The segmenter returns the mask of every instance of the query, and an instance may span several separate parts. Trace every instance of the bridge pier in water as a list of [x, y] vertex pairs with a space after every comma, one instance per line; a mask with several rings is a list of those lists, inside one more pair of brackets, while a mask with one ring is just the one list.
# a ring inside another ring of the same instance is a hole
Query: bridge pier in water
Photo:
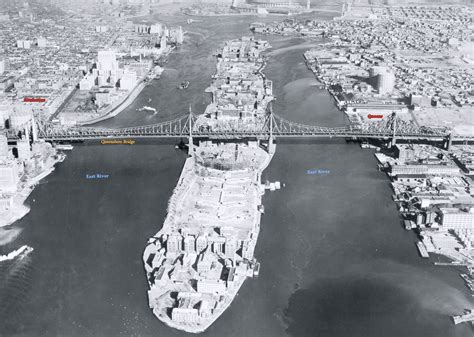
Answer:
[[270, 139], [269, 137], [268, 145], [267, 149], [268, 149], [269, 154], [271, 154], [271, 155], [275, 153], [276, 146], [274, 140], [272, 136]]
[[192, 113], [191, 104], [189, 107], [188, 126], [189, 131], [188, 142], [188, 156], [193, 156], [194, 152], [194, 148], [192, 130], [193, 127], [192, 122]]
[[273, 155], [275, 151], [275, 147], [273, 131], [273, 125], [274, 119], [272, 107], [272, 103], [270, 101], [269, 112], [269, 118], [270, 116], [269, 125], [269, 131], [268, 150], [269, 154]]
[[445, 147], [447, 151], [450, 151], [451, 150], [452, 142], [452, 133], [450, 133], [447, 137], [446, 141], [445, 142]]

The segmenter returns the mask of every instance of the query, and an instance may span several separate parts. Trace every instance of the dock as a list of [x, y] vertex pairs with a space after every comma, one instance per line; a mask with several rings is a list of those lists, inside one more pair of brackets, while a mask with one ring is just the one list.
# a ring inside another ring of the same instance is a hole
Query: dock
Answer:
[[473, 322], [474, 320], [474, 309], [470, 309], [472, 310], [468, 310], [466, 314], [455, 316], [452, 317], [454, 322], [456, 325], [461, 323], [468, 322]]

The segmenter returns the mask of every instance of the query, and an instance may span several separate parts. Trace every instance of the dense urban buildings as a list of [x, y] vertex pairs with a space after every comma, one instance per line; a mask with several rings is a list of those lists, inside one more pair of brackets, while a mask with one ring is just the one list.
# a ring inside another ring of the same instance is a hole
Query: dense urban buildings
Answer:
[[0, 0], [0, 183], [0, 336], [61, 336], [170, 335], [205, 332], [208, 336], [305, 336], [362, 335], [367, 337], [430, 336], [471, 336], [474, 313], [474, 162], [472, 1], [460, 0], [434, 4], [430, 1], [356, 0], [331, 2], [303, 0]]
[[396, 7], [404, 15], [396, 15], [393, 9], [375, 8], [372, 17], [346, 15], [334, 21], [309, 21], [287, 20], [266, 25], [254, 24], [253, 31], [261, 33], [305, 36], [309, 38], [325, 38], [323, 48], [318, 47], [307, 51], [305, 57], [308, 66], [328, 89], [339, 105], [346, 113], [353, 124], [358, 125], [371, 122], [367, 118], [368, 113], [389, 115], [396, 111], [399, 117], [420, 124], [430, 126], [447, 126], [459, 133], [471, 133], [474, 126], [470, 117], [474, 104], [471, 92], [474, 59], [472, 42], [470, 38], [472, 31], [469, 18], [472, 13], [471, 7], [440, 7], [436, 9], [436, 19], [431, 20], [427, 18], [433, 10], [431, 7], [417, 6], [418, 7]]
[[[70, 125], [96, 122], [115, 116], [133, 102], [144, 87], [161, 73], [162, 69], [157, 63], [162, 63], [171, 52], [184, 41], [184, 35], [181, 27], [170, 27], [158, 22], [148, 25], [137, 25], [120, 15], [108, 17], [105, 21], [98, 13], [91, 15], [81, 11], [88, 9], [78, 4], [81, 10], [66, 17], [64, 12], [56, 7], [44, 7], [38, 2], [25, 2], [7, 7], [0, 23], [0, 42], [3, 48], [0, 55], [0, 146], [2, 150], [0, 158], [1, 226], [8, 225], [25, 215], [29, 210], [23, 203], [37, 183], [54, 169], [54, 164], [65, 159], [52, 145], [38, 139], [38, 126], [47, 123]], [[13, 132], [17, 141], [8, 142]]]

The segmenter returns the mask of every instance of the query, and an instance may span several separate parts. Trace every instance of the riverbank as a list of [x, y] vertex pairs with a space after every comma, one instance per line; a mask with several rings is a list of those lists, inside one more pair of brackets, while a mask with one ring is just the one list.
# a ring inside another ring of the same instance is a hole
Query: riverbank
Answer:
[[[406, 337], [473, 337], [468, 325], [454, 325], [449, 315], [458, 314], [466, 307], [465, 298], [471, 298], [454, 268], [440, 268], [417, 256], [414, 233], [401, 229], [387, 177], [379, 171], [372, 150], [362, 150], [357, 144], [322, 140], [294, 142], [281, 140], [269, 166], [262, 174], [262, 182], [279, 180], [287, 184], [283, 191], [264, 194], [265, 209], [255, 254], [261, 265], [260, 276], [244, 282], [232, 304], [202, 335], [208, 337], [286, 337], [291, 336], [346, 337], [350, 335], [369, 337]], [[159, 230], [166, 216], [166, 209], [187, 156], [168, 142], [141, 141], [132, 146], [105, 147], [95, 142], [77, 145], [44, 184], [39, 184], [30, 198], [36, 199], [28, 215], [11, 227], [23, 230], [17, 240], [8, 247], [13, 250], [24, 244], [34, 246], [30, 274], [22, 275], [12, 283], [0, 282], [1, 291], [9, 297], [1, 303], [24, 303], [22, 309], [12, 308], [4, 316], [10, 327], [1, 331], [6, 335], [43, 337], [58, 336], [163, 336], [190, 337], [189, 333], [171, 328], [157, 319], [149, 308], [142, 260], [144, 243]], [[188, 26], [205, 37], [194, 36], [170, 60], [163, 77], [144, 90], [133, 107], [104, 123], [104, 127], [124, 127], [164, 121], [183, 115], [191, 103], [194, 113], [203, 112], [210, 99], [203, 91], [215, 69], [215, 59], [209, 55], [224, 41], [240, 36], [255, 19], [249, 18], [208, 19]], [[304, 124], [327, 126], [345, 126], [344, 116], [334, 107], [333, 100], [326, 92], [310, 85], [302, 92], [298, 90], [302, 78], [313, 84], [314, 78], [304, 65], [301, 52], [290, 51], [270, 58], [264, 73], [273, 81], [274, 94], [279, 99], [272, 103], [274, 113], [286, 119]], [[275, 49], [304, 42], [270, 35], [268, 40]], [[150, 98], [161, 113], [153, 117], [134, 109], [149, 104]], [[86, 180], [85, 173], [100, 172], [112, 175], [109, 180]], [[175, 89], [183, 79], [191, 80], [190, 88], [182, 91]], [[330, 170], [328, 175], [307, 174], [308, 170]], [[20, 282], [28, 287], [18, 288]]]
[[[421, 257], [428, 259], [434, 255], [445, 256], [451, 262], [434, 262], [435, 265], [458, 267], [463, 267], [465, 275], [459, 270], [461, 276], [466, 282], [466, 286], [474, 297], [473, 289], [469, 285], [474, 279], [474, 255], [473, 196], [467, 192], [472, 181], [461, 168], [463, 163], [472, 162], [473, 148], [468, 146], [455, 146], [449, 151], [442, 150], [433, 146], [425, 145], [397, 145], [397, 155], [390, 156], [382, 153], [376, 153], [376, 157], [384, 171], [388, 173], [394, 193], [393, 198], [403, 218], [405, 229], [416, 231], [420, 239], [416, 244]], [[454, 161], [453, 158], [462, 158]]]
[[[155, 71], [154, 65], [149, 71], [136, 85], [125, 97], [118, 102], [116, 102], [113, 106], [109, 107], [104, 111], [100, 112], [101, 116], [89, 119], [85, 121], [80, 122], [76, 123], [81, 126], [86, 126], [98, 123], [112, 118], [116, 116], [122, 112], [131, 105], [142, 92], [153, 80], [157, 80], [160, 78], [161, 74], [154, 76], [151, 79], [150, 77]], [[159, 60], [164, 64], [168, 60], [169, 55], [177, 48], [173, 46], [168, 49], [164, 54], [160, 55]]]
[[115, 105], [107, 109], [111, 111], [102, 112], [102, 116], [94, 118], [84, 121], [77, 123], [81, 126], [85, 126], [98, 123], [99, 122], [107, 120], [116, 116], [132, 104], [142, 91], [147, 85], [144, 79], [137, 84], [127, 96]]
[[[8, 226], [21, 219], [30, 211], [29, 207], [25, 205], [25, 201], [33, 191], [36, 185], [44, 178], [53, 172], [57, 163], [63, 161], [65, 157], [63, 153], [58, 154], [55, 152], [54, 154], [48, 156], [41, 171], [33, 177], [27, 177], [20, 187], [20, 190], [13, 195], [10, 207], [6, 210], [0, 212], [0, 228]], [[2, 231], [0, 234], [0, 244], [4, 245], [12, 241], [16, 238], [16, 235], [12, 235], [11, 231]]]

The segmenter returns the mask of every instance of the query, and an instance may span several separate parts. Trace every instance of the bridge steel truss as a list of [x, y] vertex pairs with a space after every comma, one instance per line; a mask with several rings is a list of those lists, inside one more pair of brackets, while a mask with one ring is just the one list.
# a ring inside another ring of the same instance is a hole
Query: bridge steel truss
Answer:
[[[404, 122], [398, 119], [395, 115], [388, 117], [384, 120], [361, 127], [348, 126], [344, 127], [324, 127], [301, 124], [289, 121], [272, 113], [267, 114], [263, 125], [255, 128], [245, 128], [237, 130], [225, 130], [199, 127], [196, 122], [201, 117], [190, 113], [172, 120], [155, 124], [121, 128], [87, 127], [80, 126], [68, 127], [60, 126], [49, 123], [43, 123], [37, 127], [38, 131], [38, 138], [48, 141], [72, 141], [93, 140], [109, 138], [182, 138], [186, 137], [216, 139], [264, 139], [286, 137], [303, 137], [373, 139], [387, 139], [441, 141], [474, 141], [474, 136], [462, 136], [451, 134], [450, 130], [446, 128], [419, 127], [410, 122]], [[15, 136], [14, 132], [8, 135], [12, 138]]]

